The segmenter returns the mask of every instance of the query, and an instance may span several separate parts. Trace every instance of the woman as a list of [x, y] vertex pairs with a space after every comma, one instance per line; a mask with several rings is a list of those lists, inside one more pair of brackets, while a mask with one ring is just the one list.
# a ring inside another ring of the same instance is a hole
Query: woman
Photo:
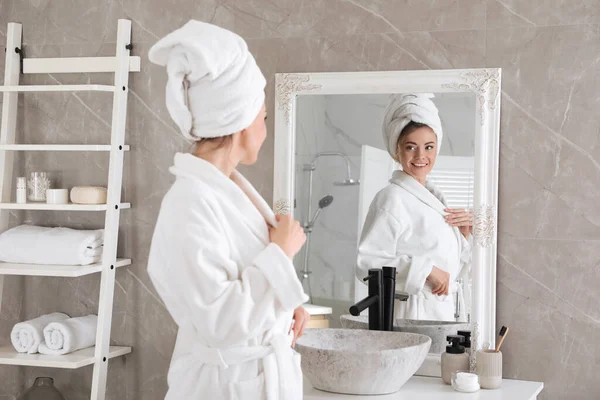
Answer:
[[222, 399], [302, 399], [302, 378], [298, 355], [291, 347], [295, 339], [301, 335], [308, 315], [300, 305], [307, 300], [291, 260], [304, 244], [305, 236], [299, 224], [288, 217], [276, 217], [249, 182], [235, 169], [238, 164], [253, 165], [266, 136], [264, 96], [265, 80], [243, 39], [231, 32], [203, 22], [192, 21], [155, 43], [148, 54], [151, 61], [167, 68], [168, 78], [166, 100], [168, 110], [184, 137], [195, 142], [193, 154], [176, 154], [171, 171], [177, 178], [163, 200], [153, 236], [147, 270], [156, 289], [179, 328], [168, 376], [167, 400]]
[[361, 279], [368, 275], [368, 269], [391, 265], [397, 269], [397, 292], [409, 295], [407, 301], [396, 302], [396, 318], [409, 319], [455, 321], [455, 295], [462, 303], [462, 292], [456, 282], [468, 269], [464, 267], [470, 262], [470, 248], [468, 243], [472, 222], [471, 214], [464, 210], [450, 209], [446, 207], [443, 195], [427, 178], [433, 167], [442, 142], [442, 129], [437, 109], [427, 94], [410, 94], [392, 97], [386, 111], [383, 126], [384, 138], [391, 156], [402, 165], [402, 169], [394, 172], [389, 185], [377, 194], [370, 206], [362, 232], [358, 250], [357, 277]]

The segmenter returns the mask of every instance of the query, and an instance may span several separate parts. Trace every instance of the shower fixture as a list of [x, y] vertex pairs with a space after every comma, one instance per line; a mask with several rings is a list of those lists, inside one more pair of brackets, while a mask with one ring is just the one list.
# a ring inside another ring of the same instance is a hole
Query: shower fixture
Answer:
[[348, 179], [341, 181], [335, 181], [334, 184], [336, 186], [350, 186], [359, 185], [359, 180], [351, 178], [348, 178]]
[[303, 256], [303, 268], [301, 277], [301, 281], [304, 288], [304, 281], [306, 279], [309, 298], [309, 300], [312, 304], [312, 291], [309, 280], [309, 277], [312, 271], [308, 270], [308, 260], [310, 243], [310, 239], [313, 227], [322, 210], [330, 205], [333, 201], [333, 196], [327, 195], [320, 200], [318, 204], [318, 208], [311, 220], [307, 223], [303, 225], [304, 230], [306, 235], [305, 250]]
[[306, 280], [309, 298], [309, 303], [312, 303], [313, 299], [309, 277], [312, 272], [308, 267], [308, 262], [310, 246], [310, 238], [314, 225], [322, 210], [330, 205], [333, 201], [333, 196], [329, 195], [325, 196], [319, 200], [318, 208], [311, 219], [312, 210], [313, 182], [313, 174], [316, 170], [317, 166], [317, 160], [322, 157], [340, 157], [344, 159], [347, 173], [346, 179], [333, 182], [333, 186], [343, 186], [343, 187], [359, 185], [359, 180], [352, 177], [349, 158], [343, 153], [339, 152], [320, 152], [315, 155], [310, 164], [304, 165], [303, 171], [307, 171], [309, 175], [308, 180], [308, 199], [307, 212], [305, 216], [305, 222], [302, 224], [306, 235], [306, 242], [304, 249], [303, 266], [300, 277], [303, 288]]
[[318, 204], [318, 208], [311, 220], [305, 226], [305, 230], [311, 230], [315, 223], [322, 210], [323, 209], [329, 206], [333, 201], [333, 196], [329, 195], [327, 195], [320, 200]]

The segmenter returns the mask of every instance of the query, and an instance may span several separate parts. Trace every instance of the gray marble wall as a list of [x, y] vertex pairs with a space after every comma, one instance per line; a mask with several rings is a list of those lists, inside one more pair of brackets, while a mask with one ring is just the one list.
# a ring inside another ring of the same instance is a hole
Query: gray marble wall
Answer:
[[[302, 72], [503, 67], [498, 288], [498, 324], [512, 328], [504, 347], [506, 377], [546, 381], [543, 399], [587, 399], [597, 397], [600, 324], [600, 209], [597, 204], [600, 193], [600, 78], [600, 3], [596, 0], [573, 1], [481, 0], [396, 1], [392, 0], [198, 0], [194, 1], [134, 0], [83, 1], [67, 0], [0, 0], [0, 40], [4, 40], [7, 21], [24, 23], [24, 39], [28, 56], [110, 55], [113, 51], [117, 17], [133, 19], [134, 53], [143, 57], [143, 72], [132, 76], [126, 137], [133, 150], [126, 156], [124, 197], [134, 208], [123, 212], [119, 255], [133, 258], [134, 264], [117, 272], [113, 343], [133, 345], [134, 354], [110, 363], [108, 399], [162, 399], [167, 387], [165, 377], [177, 329], [151, 286], [145, 270], [149, 243], [160, 201], [173, 179], [167, 172], [174, 152], [186, 148], [170, 121], [164, 105], [165, 71], [148, 63], [147, 50], [153, 42], [191, 17], [219, 24], [244, 35], [269, 81], [267, 103], [272, 112], [274, 72]], [[108, 141], [111, 99], [100, 94], [27, 95], [21, 100], [19, 137], [24, 141], [91, 142]], [[11, 278], [6, 280], [0, 320], [0, 339], [5, 344], [13, 322], [56, 308], [78, 315], [97, 310], [98, 276], [77, 279]], [[0, 400], [11, 400], [35, 376], [51, 374], [70, 400], [86, 399], [91, 381], [91, 367], [73, 371], [0, 367]], [[101, 155], [33, 156], [17, 160], [18, 169], [43, 168], [59, 172], [62, 185], [105, 182], [107, 162]], [[257, 166], [243, 170], [266, 198], [272, 198], [273, 139], [269, 137]], [[14, 216], [14, 220], [87, 227], [101, 226], [101, 215], [34, 213]], [[88, 79], [57, 75], [26, 78], [26, 82], [80, 82]], [[88, 78], [108, 83], [110, 76]], [[3, 71], [4, 53], [0, 51], [0, 66]]]

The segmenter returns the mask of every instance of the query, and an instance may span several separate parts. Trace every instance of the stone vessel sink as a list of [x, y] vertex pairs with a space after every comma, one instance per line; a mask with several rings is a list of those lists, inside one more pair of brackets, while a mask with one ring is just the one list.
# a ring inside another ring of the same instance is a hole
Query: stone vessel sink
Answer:
[[[439, 354], [444, 353], [447, 343], [445, 338], [449, 335], [456, 335], [458, 330], [471, 330], [471, 325], [468, 323], [444, 321], [410, 320], [406, 319], [397, 319], [394, 323], [394, 331], [414, 333], [425, 335], [430, 337], [432, 341], [430, 353]], [[340, 319], [342, 327], [348, 329], [368, 329], [368, 316], [362, 316], [342, 315]]]
[[301, 365], [303, 373], [315, 388], [330, 392], [347, 394], [366, 395], [388, 394], [398, 391], [422, 364], [429, 351], [431, 339], [423, 335], [408, 333], [345, 329], [310, 329], [297, 341], [295, 349], [301, 354]]

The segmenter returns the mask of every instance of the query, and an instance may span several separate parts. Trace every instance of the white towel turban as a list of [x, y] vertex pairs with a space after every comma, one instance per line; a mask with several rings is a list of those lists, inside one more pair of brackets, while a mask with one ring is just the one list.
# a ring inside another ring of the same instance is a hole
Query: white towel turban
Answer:
[[412, 121], [427, 125], [433, 130], [437, 137], [437, 153], [439, 153], [442, 144], [443, 132], [437, 108], [431, 99], [435, 96], [430, 93], [420, 93], [416, 94], [400, 94], [391, 96], [385, 113], [382, 129], [384, 140], [387, 145], [388, 151], [393, 158], [396, 158], [398, 139], [403, 129]]
[[[194, 20], [191, 20], [182, 27], [172, 32], [153, 45], [149, 52], [149, 61], [167, 68], [168, 80], [166, 88], [166, 105], [171, 116], [185, 138], [192, 141], [201, 139], [225, 136], [247, 128], [256, 118], [264, 102], [266, 81], [248, 48], [246, 42], [237, 34], [214, 25]], [[190, 85], [188, 90], [184, 85]]]

